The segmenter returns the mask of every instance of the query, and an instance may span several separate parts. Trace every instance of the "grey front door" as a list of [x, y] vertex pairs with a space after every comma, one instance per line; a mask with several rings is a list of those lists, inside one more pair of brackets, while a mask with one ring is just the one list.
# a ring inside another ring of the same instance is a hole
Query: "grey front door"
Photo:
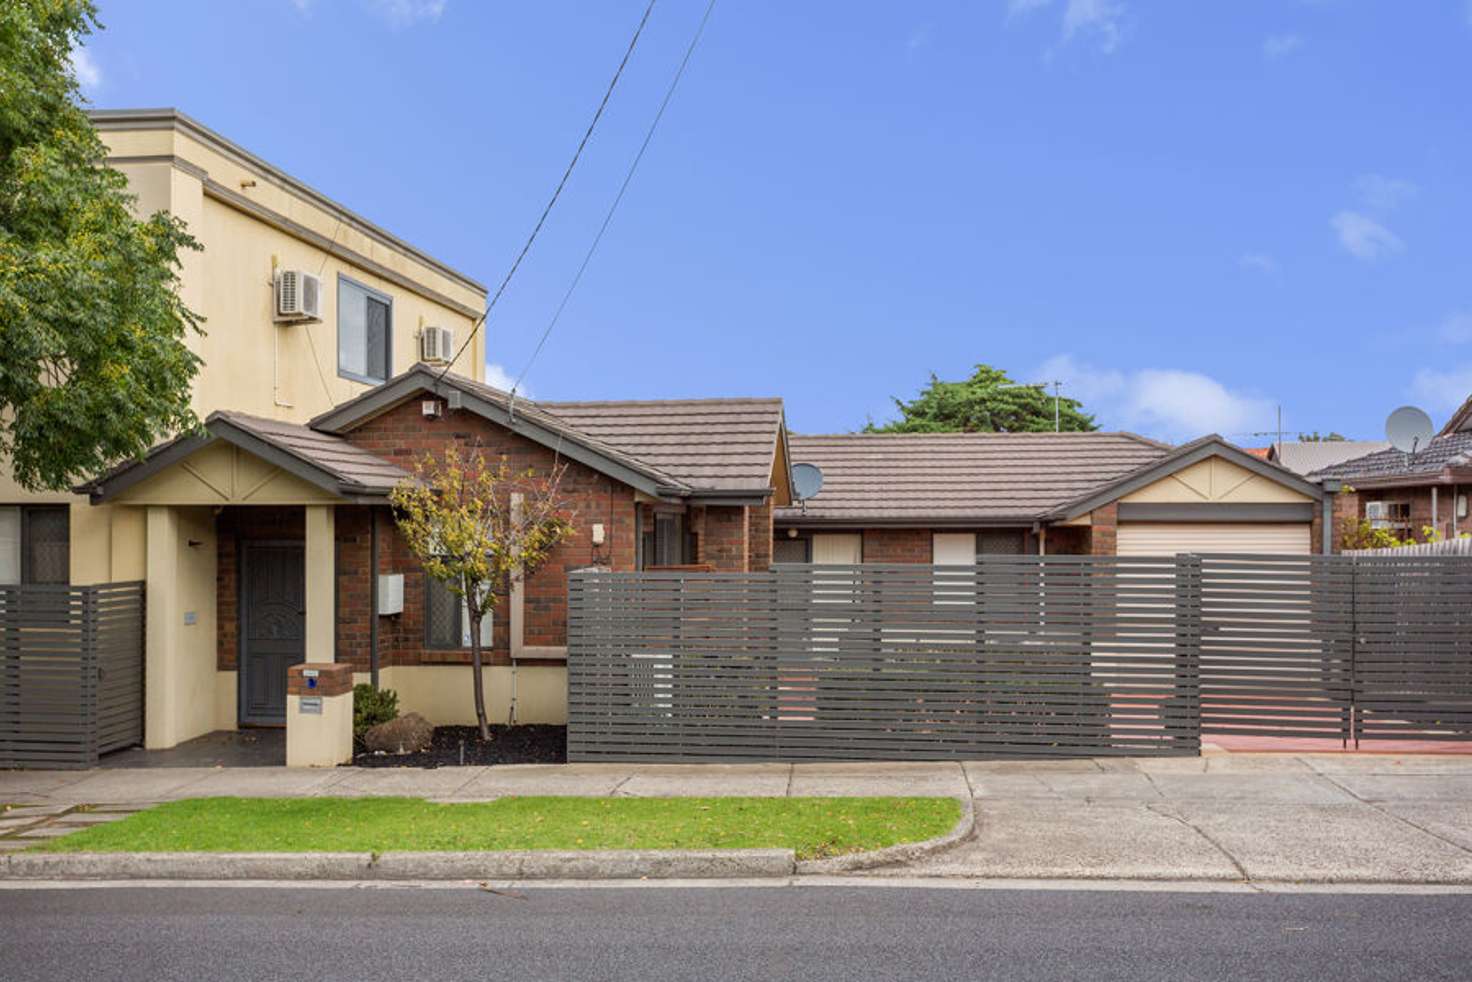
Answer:
[[239, 659], [240, 719], [241, 723], [280, 724], [285, 722], [287, 668], [304, 660], [305, 596], [304, 551], [300, 543], [246, 543], [241, 553], [241, 603], [239, 623]]

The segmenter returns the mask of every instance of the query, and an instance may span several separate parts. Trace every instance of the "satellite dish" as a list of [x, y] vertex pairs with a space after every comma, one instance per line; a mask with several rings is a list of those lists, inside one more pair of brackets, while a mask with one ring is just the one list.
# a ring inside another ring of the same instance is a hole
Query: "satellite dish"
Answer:
[[793, 464], [791, 470], [795, 495], [800, 500], [804, 501], [814, 497], [821, 491], [823, 484], [823, 477], [821, 469], [814, 465], [806, 463]]
[[1414, 453], [1426, 447], [1430, 442], [1433, 432], [1433, 423], [1424, 411], [1412, 406], [1404, 406], [1391, 413], [1386, 422], [1386, 436], [1394, 448], [1408, 454]]

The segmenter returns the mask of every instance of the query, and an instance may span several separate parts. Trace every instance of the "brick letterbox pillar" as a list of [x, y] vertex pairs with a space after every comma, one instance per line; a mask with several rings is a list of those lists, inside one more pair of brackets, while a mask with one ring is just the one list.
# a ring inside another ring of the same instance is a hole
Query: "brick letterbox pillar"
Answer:
[[286, 717], [287, 725], [287, 765], [293, 767], [330, 767], [351, 761], [353, 744], [353, 673], [351, 665], [343, 663], [318, 663], [306, 662], [288, 668]]

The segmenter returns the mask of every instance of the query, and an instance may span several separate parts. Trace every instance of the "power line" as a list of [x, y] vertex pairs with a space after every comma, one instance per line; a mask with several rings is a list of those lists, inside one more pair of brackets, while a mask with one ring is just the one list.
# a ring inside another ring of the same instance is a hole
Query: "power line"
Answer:
[[568, 288], [544, 330], [532, 354], [514, 382], [510, 391], [510, 412], [514, 413], [515, 399], [518, 387], [534, 363], [580, 282], [628, 188], [698, 44], [717, 0], [709, 0], [702, 17], [638, 150], [592, 242]]
[[553, 193], [520, 251], [483, 312], [473, 325], [465, 340], [439, 375], [440, 381], [470, 344], [513, 278], [558, 199], [601, 117], [647, 23], [657, 0], [650, 0], [597, 109]]

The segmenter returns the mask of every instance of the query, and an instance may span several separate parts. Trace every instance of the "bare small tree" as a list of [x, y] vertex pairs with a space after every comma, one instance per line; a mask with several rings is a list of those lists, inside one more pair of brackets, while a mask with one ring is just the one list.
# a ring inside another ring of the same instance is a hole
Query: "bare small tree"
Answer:
[[428, 575], [442, 582], [463, 601], [469, 624], [474, 706], [481, 739], [490, 740], [485, 704], [482, 645], [479, 626], [497, 597], [509, 595], [512, 584], [534, 574], [545, 562], [554, 548], [573, 534], [572, 513], [559, 488], [567, 465], [559, 463], [543, 476], [530, 469], [514, 471], [503, 456], [492, 466], [478, 447], [463, 455], [451, 446], [438, 457], [427, 455], [416, 465], [414, 479], [402, 483], [390, 494], [398, 529]]

